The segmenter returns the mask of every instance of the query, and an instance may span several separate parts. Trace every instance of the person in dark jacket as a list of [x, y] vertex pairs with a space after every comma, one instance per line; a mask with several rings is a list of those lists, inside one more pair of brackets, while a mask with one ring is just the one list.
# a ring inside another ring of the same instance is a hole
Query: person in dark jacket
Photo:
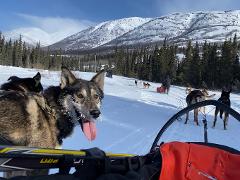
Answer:
[[136, 79], [135, 82], [136, 87], [138, 83]]
[[168, 95], [170, 88], [171, 84], [171, 80], [169, 75], [168, 74], [162, 83], [162, 84], [165, 89], [165, 91]]

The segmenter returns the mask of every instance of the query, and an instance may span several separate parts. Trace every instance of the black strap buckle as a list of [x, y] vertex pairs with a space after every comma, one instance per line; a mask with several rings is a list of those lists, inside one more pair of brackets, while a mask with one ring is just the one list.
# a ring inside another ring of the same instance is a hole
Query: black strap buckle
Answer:
[[60, 159], [59, 164], [59, 174], [65, 175], [70, 173], [69, 172], [72, 166], [73, 166], [73, 162], [74, 160], [73, 155], [65, 155]]
[[136, 156], [132, 157], [127, 157], [125, 160], [125, 164], [127, 172], [128, 171], [136, 171], [140, 169], [144, 164], [144, 160], [143, 157], [139, 156]]

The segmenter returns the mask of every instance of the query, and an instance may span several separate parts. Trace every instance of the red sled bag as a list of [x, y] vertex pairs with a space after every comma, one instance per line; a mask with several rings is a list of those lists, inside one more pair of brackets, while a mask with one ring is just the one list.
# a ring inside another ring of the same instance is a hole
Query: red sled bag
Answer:
[[164, 86], [160, 86], [162, 87], [157, 87], [157, 92], [160, 93], [165, 93], [166, 89]]
[[160, 176], [158, 180], [240, 180], [240, 157], [239, 153], [235, 153], [220, 149], [216, 147], [212, 147], [200, 144], [190, 143], [174, 142], [163, 144], [160, 148], [162, 159], [162, 167]]

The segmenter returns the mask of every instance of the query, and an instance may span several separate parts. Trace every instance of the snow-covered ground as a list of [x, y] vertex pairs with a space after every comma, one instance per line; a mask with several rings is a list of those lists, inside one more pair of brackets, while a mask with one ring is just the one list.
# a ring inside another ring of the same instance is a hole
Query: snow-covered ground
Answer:
[[[105, 78], [105, 97], [103, 101], [102, 111], [102, 115], [97, 125], [98, 132], [96, 140], [92, 142], [87, 141], [82, 132], [80, 127], [76, 127], [73, 135], [65, 140], [63, 144], [63, 149], [80, 149], [94, 147], [98, 147], [109, 152], [144, 154], [148, 152], [157, 133], [167, 120], [177, 112], [186, 106], [185, 99], [186, 95], [184, 87], [172, 86], [168, 95], [156, 93], [156, 88], [161, 84], [149, 82], [151, 85], [149, 89], [144, 89], [140, 80], [137, 88], [134, 83], [134, 79], [117, 76], [113, 76], [113, 78]], [[229, 120], [228, 130], [223, 130], [223, 121], [219, 118], [215, 129], [211, 129], [213, 117], [214, 108], [210, 106], [205, 110], [208, 112], [207, 119], [209, 122], [209, 141], [231, 146], [240, 150], [240, 141], [239, 137], [240, 127], [240, 123], [231, 117]], [[190, 119], [187, 125], [184, 124], [185, 116], [181, 119], [175, 122], [167, 131], [162, 140], [163, 141], [179, 140], [186, 141], [203, 141], [203, 125], [200, 121], [200, 126], [196, 126], [193, 121], [193, 115], [191, 112]], [[33, 77], [38, 70], [27, 69], [12, 67], [0, 66], [0, 84], [4, 82], [12, 75], [17, 75], [21, 77]], [[43, 70], [39, 70], [42, 75], [42, 83], [46, 89], [49, 85], [58, 85], [60, 78], [60, 72], [47, 71]], [[232, 108], [240, 113], [240, 95], [235, 94], [231, 94]], [[95, 73], [74, 72], [76, 75], [84, 79], [90, 79]], [[215, 93], [214, 99], [220, 98], [220, 92], [210, 92], [210, 94]], [[201, 115], [198, 119], [201, 120]]]

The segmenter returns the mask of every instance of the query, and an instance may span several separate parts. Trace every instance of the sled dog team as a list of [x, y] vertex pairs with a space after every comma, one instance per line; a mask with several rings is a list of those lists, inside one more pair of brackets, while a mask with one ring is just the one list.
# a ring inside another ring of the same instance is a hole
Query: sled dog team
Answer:
[[[104, 80], [104, 72], [103, 70], [99, 72], [89, 81], [77, 78], [70, 70], [65, 67], [62, 67], [60, 85], [58, 86], [49, 86], [44, 92], [41, 82], [41, 76], [39, 72], [32, 78], [20, 78], [16, 76], [11, 76], [6, 83], [1, 86], [0, 95], [0, 136], [15, 145], [31, 146], [36, 147], [54, 148], [62, 144], [63, 139], [69, 136], [73, 131], [75, 125], [79, 125], [88, 140], [95, 140], [97, 132], [95, 122], [101, 113], [100, 110], [101, 102], [104, 96], [103, 92]], [[213, 97], [216, 94], [209, 95], [206, 89], [200, 90], [192, 90], [190, 87], [185, 90], [188, 94], [186, 98], [187, 106]], [[217, 116], [220, 110], [220, 117], [224, 116], [224, 129], [226, 129], [229, 114], [217, 108], [216, 107], [213, 126], [216, 126]], [[229, 106], [230, 106], [230, 90], [223, 89], [221, 97], [217, 100]], [[198, 126], [198, 113], [199, 109], [194, 109], [194, 120]], [[187, 113], [185, 123], [188, 121], [189, 113]], [[202, 109], [205, 113], [205, 108]]]
[[[186, 88], [186, 95], [187, 93], [186, 100], [187, 106], [191, 105], [195, 103], [210, 99], [215, 96], [215, 94], [209, 95], [208, 91], [204, 88], [201, 90], [197, 89], [193, 90], [191, 86], [188, 85]], [[227, 129], [227, 125], [229, 117], [229, 114], [220, 109], [216, 107], [214, 115], [213, 128], [214, 128], [216, 124], [217, 118], [218, 113], [220, 112], [220, 118], [223, 119], [224, 129], [225, 130]], [[229, 88], [223, 87], [221, 94], [221, 97], [217, 100], [220, 102], [230, 107], [231, 105], [230, 98], [231, 88]], [[165, 88], [166, 86], [167, 95], [170, 87], [170, 81], [164, 81], [168, 83], [165, 83], [163, 82], [161, 87], [157, 88], [157, 92], [165, 92]], [[205, 115], [205, 107], [201, 107], [203, 108], [194, 109], [194, 121], [198, 126], [199, 124], [198, 119], [198, 115], [199, 111], [202, 111]], [[143, 87], [145, 88], [149, 88], [150, 84], [148, 83], [143, 82]], [[185, 124], [187, 124], [189, 117], [189, 112], [187, 112], [186, 115]], [[137, 80], [135, 80], [135, 84], [137, 87]], [[164, 90], [161, 90], [162, 87], [164, 87]], [[223, 116], [224, 113], [224, 118]]]
[[[41, 83], [41, 75], [39, 72], [32, 78], [20, 78], [16, 76], [11, 76], [6, 83], [1, 85], [0, 92], [0, 136], [10, 143], [15, 145], [36, 147], [49, 148], [55, 148], [62, 144], [63, 140], [64, 139], [71, 135], [75, 126], [78, 125], [80, 126], [87, 139], [92, 141], [96, 138], [97, 132], [95, 123], [100, 115], [101, 114], [100, 109], [102, 100], [104, 96], [103, 90], [104, 84], [104, 70], [100, 71], [89, 81], [78, 78], [66, 67], [62, 67], [61, 71], [60, 84], [57, 86], [51, 86], [43, 91], [43, 87]], [[209, 95], [206, 89], [200, 90], [193, 90], [187, 87], [186, 91], [188, 94], [186, 98], [187, 105], [189, 105], [205, 100], [214, 96], [216, 94]], [[231, 90], [223, 89], [221, 97], [217, 100], [229, 106], [230, 106], [230, 94]], [[216, 107], [213, 126], [216, 126], [217, 116], [220, 110], [220, 118], [224, 113], [224, 129], [226, 129], [229, 114], [217, 108]], [[198, 109], [194, 109], [194, 120], [198, 126]], [[189, 115], [187, 114], [185, 124], [187, 123]]]
[[[209, 95], [209, 94], [205, 88], [201, 90], [192, 90], [192, 88], [191, 87], [187, 87], [186, 90], [186, 95], [187, 93], [186, 100], [187, 106], [194, 104], [194, 103], [203, 101], [209, 99], [211, 99], [216, 94]], [[221, 96], [218, 100], [220, 102], [230, 107], [231, 105], [230, 98], [231, 88], [227, 88], [225, 87], [222, 89]], [[217, 118], [218, 113], [220, 112], [220, 117], [221, 119], [223, 118], [224, 128], [226, 130], [227, 125], [229, 116], [229, 114], [220, 109], [216, 107], [214, 115], [214, 120], [213, 125], [212, 127], [214, 128], [216, 124]], [[198, 120], [198, 112], [202, 110], [199, 107], [198, 109], [194, 109], [194, 122], [198, 125], [199, 125]], [[185, 125], [187, 122], [189, 118], [189, 111], [186, 115]], [[203, 112], [205, 115], [205, 107], [203, 107]], [[224, 115], [224, 119], [223, 117], [223, 113]]]

